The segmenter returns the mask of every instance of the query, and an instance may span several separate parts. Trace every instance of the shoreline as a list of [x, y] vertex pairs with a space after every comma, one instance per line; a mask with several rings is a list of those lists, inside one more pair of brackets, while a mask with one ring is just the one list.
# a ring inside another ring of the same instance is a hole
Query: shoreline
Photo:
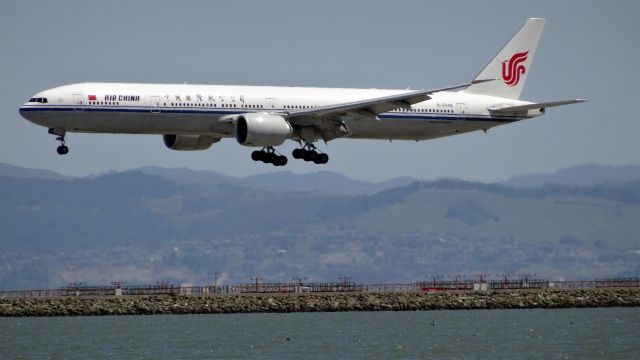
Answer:
[[0, 317], [98, 316], [109, 315], [197, 314], [268, 313], [316, 312], [373, 311], [415, 311], [446, 310], [564, 308], [623, 307], [640, 307], [640, 288], [615, 288], [617, 289], [530, 290], [469, 291], [417, 292], [392, 293], [388, 292], [370, 293], [356, 292], [334, 293], [308, 293], [286, 294], [281, 293], [257, 294], [165, 295], [135, 296], [79, 296], [38, 298], [40, 297], [0, 297]]

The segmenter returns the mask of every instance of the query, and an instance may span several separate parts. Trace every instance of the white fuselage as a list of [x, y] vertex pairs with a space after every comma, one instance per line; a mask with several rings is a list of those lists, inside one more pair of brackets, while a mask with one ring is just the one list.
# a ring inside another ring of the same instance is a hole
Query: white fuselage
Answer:
[[[21, 115], [30, 121], [49, 128], [75, 132], [106, 133], [197, 135], [209, 135], [222, 138], [235, 136], [235, 130], [232, 119], [236, 116], [252, 112], [281, 114], [286, 117], [289, 112], [403, 93], [405, 90], [253, 86], [103, 83], [84, 83], [63, 86], [39, 92], [32, 98], [41, 101], [29, 101], [20, 108]], [[490, 113], [487, 108], [530, 104], [525, 101], [459, 92], [435, 92], [429, 100], [415, 104], [409, 109], [401, 108], [372, 116], [346, 114], [342, 119], [349, 130], [345, 137], [375, 139], [422, 140], [486, 129], [537, 115], [515, 116], [497, 116]]]

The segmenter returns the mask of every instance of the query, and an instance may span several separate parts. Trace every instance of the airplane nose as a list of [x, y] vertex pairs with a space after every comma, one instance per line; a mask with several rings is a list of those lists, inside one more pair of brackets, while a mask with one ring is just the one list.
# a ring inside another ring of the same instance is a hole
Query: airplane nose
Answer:
[[29, 120], [30, 120], [30, 113], [27, 109], [26, 103], [19, 108], [19, 113], [24, 119]]
[[18, 110], [20, 116], [29, 121], [43, 126], [48, 126], [47, 123], [49, 117], [46, 106], [49, 102], [49, 97], [46, 96], [48, 92], [40, 92], [32, 97], [26, 102], [22, 104]]
[[35, 109], [31, 106], [30, 102], [25, 102], [18, 110], [20, 116], [29, 121], [33, 122], [38, 119], [37, 118], [37, 112], [34, 112]]

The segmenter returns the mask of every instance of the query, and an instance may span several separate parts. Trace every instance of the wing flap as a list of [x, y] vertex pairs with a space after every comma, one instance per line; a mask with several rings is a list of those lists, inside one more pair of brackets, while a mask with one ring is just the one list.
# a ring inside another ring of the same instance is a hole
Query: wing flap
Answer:
[[[291, 123], [302, 126], [313, 125], [323, 119], [334, 120], [347, 113], [360, 111], [369, 113], [373, 116], [398, 108], [410, 109], [411, 105], [431, 99], [429, 95], [438, 92], [458, 89], [467, 87], [473, 83], [471, 83], [429, 90], [412, 91], [404, 93], [352, 102], [290, 112], [288, 118]], [[475, 83], [494, 80], [478, 80], [474, 82]]]

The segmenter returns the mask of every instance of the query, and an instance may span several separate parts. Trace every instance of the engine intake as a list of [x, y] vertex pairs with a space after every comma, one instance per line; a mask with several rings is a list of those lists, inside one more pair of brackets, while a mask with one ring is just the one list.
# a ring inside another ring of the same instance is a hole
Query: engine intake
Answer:
[[293, 134], [293, 129], [284, 117], [278, 115], [274, 115], [261, 113], [247, 113], [239, 116], [236, 122], [236, 139], [240, 145], [259, 147], [266, 147], [279, 146], [287, 139], [291, 138]]
[[194, 150], [205, 150], [211, 147], [212, 144], [219, 141], [221, 139], [219, 138], [207, 135], [172, 135], [163, 135], [164, 144], [168, 148], [174, 150], [185, 150], [189, 151]]

